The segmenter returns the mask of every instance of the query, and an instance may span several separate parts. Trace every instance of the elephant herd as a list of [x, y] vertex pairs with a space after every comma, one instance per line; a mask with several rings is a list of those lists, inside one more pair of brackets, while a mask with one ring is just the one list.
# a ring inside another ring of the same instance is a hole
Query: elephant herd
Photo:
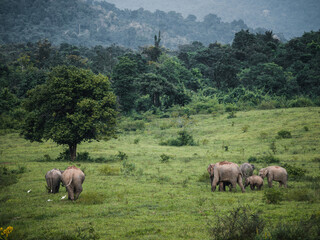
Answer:
[[85, 179], [85, 175], [84, 174], [81, 170], [74, 166], [69, 166], [66, 170], [62, 171], [58, 169], [55, 168], [51, 170], [46, 173], [45, 177], [47, 184], [47, 188], [49, 193], [55, 193], [59, 192], [60, 184], [61, 181], [64, 187], [65, 186], [68, 193], [68, 199], [69, 199], [73, 201], [77, 199], [82, 191], [82, 185]]
[[[217, 185], [219, 185], [219, 191], [225, 191], [225, 187], [229, 186], [230, 190], [235, 189], [237, 182], [243, 192], [245, 192], [245, 188], [250, 185], [251, 190], [254, 190], [256, 186], [259, 191], [263, 185], [263, 179], [267, 176], [268, 186], [272, 188], [272, 181], [278, 181], [280, 187], [282, 186], [287, 187], [287, 182], [288, 176], [287, 171], [283, 168], [279, 166], [271, 166], [264, 168], [260, 169], [259, 175], [253, 175], [253, 171], [255, 168], [253, 164], [247, 163], [242, 164], [240, 167], [236, 164], [231, 162], [226, 161], [222, 161], [214, 164], [210, 164], [207, 169], [210, 177], [211, 183], [211, 189], [214, 193]], [[243, 180], [244, 179], [245, 184], [243, 187]]]
[[[234, 163], [226, 161], [222, 161], [214, 164], [210, 164], [207, 169], [210, 176], [211, 184], [211, 189], [214, 193], [217, 185], [219, 186], [219, 191], [225, 191], [225, 187], [228, 186], [231, 190], [236, 188], [236, 184], [238, 184], [243, 192], [245, 192], [245, 187], [250, 186], [251, 190], [257, 189], [260, 190], [263, 185], [263, 179], [267, 176], [268, 186], [272, 188], [272, 181], [278, 181], [281, 188], [281, 186], [287, 187], [287, 182], [288, 176], [287, 172], [284, 168], [277, 166], [270, 166], [259, 170], [259, 175], [253, 175], [254, 165], [249, 163], [243, 163], [240, 167]], [[49, 193], [55, 193], [59, 192], [60, 184], [62, 181], [62, 185], [65, 186], [68, 193], [68, 199], [73, 200], [71, 201], [77, 200], [82, 190], [82, 185], [85, 179], [85, 175], [81, 170], [74, 166], [69, 166], [66, 170], [62, 171], [55, 168], [47, 172], [45, 176], [47, 187]], [[245, 180], [245, 184], [243, 187], [243, 178]]]

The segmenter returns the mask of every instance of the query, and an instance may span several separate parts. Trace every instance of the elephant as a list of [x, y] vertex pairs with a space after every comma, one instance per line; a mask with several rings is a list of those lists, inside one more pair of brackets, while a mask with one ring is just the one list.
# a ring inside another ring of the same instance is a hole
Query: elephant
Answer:
[[81, 170], [74, 166], [69, 166], [62, 174], [62, 181], [68, 193], [68, 199], [73, 200], [71, 201], [77, 200], [79, 196], [82, 191], [83, 190], [82, 185], [85, 179], [85, 175], [84, 174]]
[[245, 189], [249, 184], [252, 191], [253, 190], [254, 190], [256, 186], [258, 190], [261, 190], [261, 188], [263, 185], [263, 181], [262, 177], [255, 175], [253, 175], [249, 177], [245, 180], [245, 187], [244, 185]]
[[48, 193], [52, 193], [54, 194], [59, 192], [60, 185], [61, 179], [61, 175], [62, 177], [61, 171], [58, 169], [54, 168], [46, 173], [45, 177], [47, 184]]
[[210, 175], [211, 181], [211, 189], [213, 193], [216, 189], [216, 185], [219, 184], [219, 189], [223, 188], [223, 185], [227, 182], [231, 184], [233, 189], [234, 187], [236, 190], [236, 184], [238, 183], [243, 193], [244, 192], [245, 192], [242, 181], [242, 174], [240, 169], [238, 165], [234, 163], [226, 161], [222, 161], [215, 164], [210, 164], [208, 168], [208, 171]]
[[286, 169], [283, 168], [279, 166], [271, 166], [264, 168], [260, 169], [259, 174], [259, 176], [263, 178], [267, 177], [268, 185], [270, 187], [272, 187], [272, 181], [276, 181], [279, 182], [279, 186], [280, 188], [283, 184], [286, 189], [287, 185], [288, 175]]
[[255, 168], [256, 167], [252, 164], [248, 163], [243, 163], [240, 167], [241, 173], [242, 171], [242, 175], [244, 179], [244, 180], [250, 176], [252, 176], [253, 172], [253, 171]]
[[[224, 191], [227, 189], [224, 187], [228, 186], [230, 191], [232, 190], [231, 187], [231, 183], [226, 181], [221, 181], [217, 184], [219, 184], [219, 191]], [[210, 164], [208, 167], [208, 170], [207, 168], [210, 178], [210, 183], [212, 187], [213, 178], [214, 180], [213, 170], [214, 164]]]

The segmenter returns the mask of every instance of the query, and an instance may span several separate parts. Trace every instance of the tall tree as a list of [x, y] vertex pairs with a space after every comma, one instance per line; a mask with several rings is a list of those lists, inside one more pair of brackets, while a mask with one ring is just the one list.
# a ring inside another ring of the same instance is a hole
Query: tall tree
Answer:
[[40, 85], [29, 91], [26, 99], [23, 104], [28, 113], [22, 129], [22, 133], [27, 140], [40, 142], [51, 139], [59, 145], [69, 145], [71, 161], [75, 161], [76, 155], [77, 145], [84, 141], [100, 139], [102, 136], [111, 137], [115, 135], [116, 113], [116, 98], [110, 89], [110, 84], [107, 77], [100, 75], [96, 75], [90, 71], [74, 67], [58, 66], [49, 73], [48, 78], [45, 84]]

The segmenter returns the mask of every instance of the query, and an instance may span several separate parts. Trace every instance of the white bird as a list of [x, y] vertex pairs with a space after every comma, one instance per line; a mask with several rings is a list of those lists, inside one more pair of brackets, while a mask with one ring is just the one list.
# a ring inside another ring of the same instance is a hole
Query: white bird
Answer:
[[26, 192], [29, 193], [31, 192], [31, 189], [30, 189]]
[[48, 199], [47, 201], [49, 202], [54, 200]]
[[61, 197], [61, 200], [66, 198], [66, 195], [65, 195]]

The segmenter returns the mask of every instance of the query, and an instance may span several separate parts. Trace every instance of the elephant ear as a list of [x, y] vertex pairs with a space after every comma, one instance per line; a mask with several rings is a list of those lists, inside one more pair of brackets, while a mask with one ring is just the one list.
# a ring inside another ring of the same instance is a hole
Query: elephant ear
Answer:
[[208, 167], [208, 169], [207, 169], [210, 176], [213, 176], [214, 172], [214, 164], [210, 164]]

